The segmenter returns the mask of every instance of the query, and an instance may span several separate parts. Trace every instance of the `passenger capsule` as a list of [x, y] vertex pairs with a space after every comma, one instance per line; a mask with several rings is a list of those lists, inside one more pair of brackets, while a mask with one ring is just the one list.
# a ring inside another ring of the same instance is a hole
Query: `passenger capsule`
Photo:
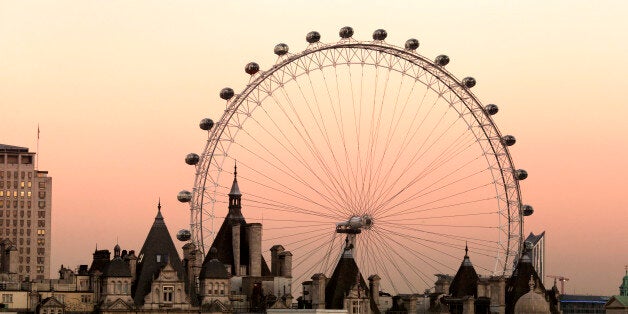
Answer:
[[522, 169], [517, 169], [515, 172], [515, 178], [518, 180], [525, 180], [528, 176], [528, 172]]
[[274, 48], [274, 53], [279, 56], [282, 56], [288, 53], [289, 49], [288, 45], [284, 43], [279, 43], [281, 44], [277, 44]]
[[445, 66], [450, 62], [450, 58], [446, 55], [440, 55], [436, 57], [435, 62], [437, 65], [441, 66]]
[[502, 137], [501, 140], [502, 143], [507, 146], [511, 146], [515, 144], [516, 143], [516, 139], [514, 136], [510, 135], [506, 135]]
[[192, 193], [186, 190], [183, 190], [179, 192], [177, 196], [178, 201], [182, 202], [183, 203], [190, 202], [192, 198]]
[[528, 205], [523, 205], [522, 207], [522, 211], [524, 216], [529, 216], [533, 214], [534, 212], [534, 210], [532, 206]]
[[405, 49], [408, 50], [414, 51], [414, 50], [418, 49], [419, 45], [419, 41], [417, 39], [411, 38], [412, 39], [408, 39], [405, 43]]
[[462, 80], [463, 85], [467, 88], [471, 88], [475, 86], [476, 84], [476, 80], [472, 77], [467, 77]]
[[213, 120], [208, 118], [205, 118], [200, 121], [199, 126], [202, 130], [209, 130], [213, 128], [214, 124]]
[[387, 36], [387, 32], [383, 29], [378, 29], [376, 30], [375, 30], [372, 36], [373, 40], [381, 41], [384, 40]]
[[185, 158], [185, 160], [186, 164], [191, 165], [195, 165], [199, 162], [200, 158], [199, 155], [198, 155], [194, 153], [189, 153]]
[[190, 231], [185, 229], [180, 229], [182, 230], [179, 230], [176, 236], [177, 239], [182, 242], [190, 240], [191, 236], [191, 232]]
[[306, 41], [311, 44], [311, 43], [315, 43], [320, 41], [321, 36], [319, 32], [315, 31], [310, 31], [306, 36]]
[[253, 75], [259, 72], [260, 68], [258, 64], [254, 62], [249, 62], [245, 67], [245, 72], [250, 75]]
[[344, 26], [346, 27], [342, 27], [339, 32], [340, 37], [344, 39], [350, 38], [353, 36], [354, 32], [353, 28], [348, 26]]
[[226, 87], [227, 88], [223, 88], [220, 92], [220, 98], [227, 100], [231, 99], [234, 95], [234, 91], [232, 88]]
[[494, 104], [490, 104], [485, 107], [485, 111], [490, 115], [495, 115], [499, 110], [498, 106]]

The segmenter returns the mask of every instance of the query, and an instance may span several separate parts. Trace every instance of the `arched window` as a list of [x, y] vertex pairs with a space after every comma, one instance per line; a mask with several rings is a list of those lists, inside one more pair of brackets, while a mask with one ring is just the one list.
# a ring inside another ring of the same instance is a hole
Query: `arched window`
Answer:
[[220, 283], [220, 295], [224, 295], [225, 293], [225, 285], [224, 283]]
[[214, 294], [215, 294], [217, 295], [219, 291], [219, 285], [220, 284], [216, 283], [214, 285]]
[[120, 294], [122, 292], [121, 283], [119, 280], [117, 283], [116, 281], [115, 288], [115, 292], [116, 294]]
[[213, 283], [209, 283], [208, 286], [208, 294], [210, 294], [211, 296], [213, 289]]

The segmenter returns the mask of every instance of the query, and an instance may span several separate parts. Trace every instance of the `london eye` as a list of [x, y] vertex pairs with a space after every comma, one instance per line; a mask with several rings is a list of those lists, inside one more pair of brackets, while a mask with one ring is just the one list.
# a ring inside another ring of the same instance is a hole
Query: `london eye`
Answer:
[[278, 242], [293, 253], [293, 285], [308, 280], [315, 273], [330, 273], [344, 248], [349, 245], [363, 275], [379, 274], [382, 289], [392, 293], [417, 293], [433, 286], [434, 274], [456, 272], [467, 245], [474, 265], [479, 273], [501, 275], [510, 271], [522, 245], [523, 217], [532, 214], [532, 207], [522, 204], [519, 182], [527, 177], [527, 172], [515, 167], [509, 149], [516, 142], [515, 137], [500, 133], [492, 117], [500, 111], [495, 104], [484, 105], [471, 91], [477, 81], [471, 77], [457, 78], [445, 68], [451, 59], [445, 55], [428, 58], [419, 54], [419, 40], [409, 38], [401, 48], [386, 42], [387, 32], [379, 28], [368, 41], [354, 39], [352, 27], [342, 27], [338, 39], [325, 43], [318, 32], [307, 33], [305, 50], [293, 52], [287, 44], [275, 45], [276, 62], [264, 69], [254, 61], [245, 65], [244, 72], [251, 78], [243, 89], [223, 88], [219, 94], [226, 109], [221, 117], [203, 119], [199, 126], [209, 134], [204, 148], [200, 154], [190, 153], [185, 160], [196, 169], [193, 190], [179, 192], [179, 201], [190, 202], [190, 231], [182, 233], [180, 239], [192, 241], [204, 254], [209, 251], [215, 230], [227, 213], [229, 190], [237, 169], [237, 178], [242, 195], [242, 212], [247, 222], [263, 222], [263, 248], [269, 249]]

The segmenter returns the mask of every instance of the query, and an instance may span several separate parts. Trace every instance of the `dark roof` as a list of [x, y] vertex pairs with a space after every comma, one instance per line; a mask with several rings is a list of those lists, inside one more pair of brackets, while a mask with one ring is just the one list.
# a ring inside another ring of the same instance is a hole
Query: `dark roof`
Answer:
[[331, 277], [327, 282], [325, 290], [325, 295], [326, 309], [344, 309], [344, 298], [355, 284], [359, 282], [360, 287], [364, 292], [369, 290], [349, 249], [346, 248], [337, 264]]
[[533, 245], [535, 245], [544, 237], [545, 233], [545, 231], [544, 230], [541, 234], [535, 235], [533, 234], [535, 233], [530, 233], [528, 237], [526, 238], [525, 242], [529, 242]]
[[[211, 246], [212, 248], [216, 248], [217, 252], [215, 256], [210, 256], [209, 251], [205, 259], [203, 264], [207, 263], [215, 258], [222, 262], [223, 264], [230, 265], [231, 271], [231, 276], [236, 274], [233, 250], [233, 226], [237, 224], [241, 225], [240, 238], [240, 265], [249, 265], [249, 240], [244, 229], [248, 225], [241, 211], [241, 205], [240, 201], [241, 195], [237, 186], [237, 181], [235, 176], [229, 198], [229, 210]], [[270, 276], [271, 272], [262, 254], [261, 263], [261, 276]], [[237, 193], [233, 194], [235, 188]]]
[[559, 297], [561, 303], [565, 302], [566, 303], [600, 303], [604, 304], [611, 298], [608, 296], [604, 296], [582, 295], [572, 295], [564, 294]]
[[211, 279], [227, 279], [230, 277], [224, 264], [214, 257], [218, 251], [214, 248], [212, 248], [208, 256], [213, 257], [207, 261], [203, 263], [199, 277], [202, 279], [210, 278]]
[[118, 256], [111, 261], [107, 264], [103, 272], [103, 277], [132, 277], [132, 275], [128, 264]]
[[[137, 305], [143, 305], [145, 296], [149, 293], [153, 279], [157, 277], [161, 270], [166, 264], [170, 264], [178, 274], [179, 280], [184, 280], [184, 270], [179, 256], [160, 211], [161, 206], [159, 206], [157, 215], [140, 252], [137, 263], [137, 275], [133, 287], [133, 297]], [[160, 258], [158, 263], [157, 259], [158, 254]]]
[[452, 281], [451, 286], [450, 284], [449, 292], [452, 297], [459, 298], [466, 296], [477, 296], [477, 288], [479, 277], [476, 272], [469, 258], [468, 253], [468, 249], [465, 248], [465, 255], [457, 273]]
[[28, 148], [24, 147], [15, 146], [3, 144], [0, 144], [0, 152], [28, 152]]
[[93, 260], [88, 272], [89, 274], [93, 274], [94, 272], [98, 271], [102, 273], [107, 264], [109, 263], [110, 259], [110, 254], [111, 254], [109, 250], [96, 250], [93, 254]]
[[516, 303], [520, 297], [529, 292], [530, 288], [529, 286], [530, 278], [532, 277], [538, 290], [542, 291], [543, 295], [549, 300], [551, 313], [559, 313], [557, 305], [557, 300], [551, 289], [549, 292], [544, 286], [532, 264], [527, 252], [523, 252], [512, 275], [506, 282], [506, 308], [505, 310], [507, 314], [514, 313], [514, 308]]

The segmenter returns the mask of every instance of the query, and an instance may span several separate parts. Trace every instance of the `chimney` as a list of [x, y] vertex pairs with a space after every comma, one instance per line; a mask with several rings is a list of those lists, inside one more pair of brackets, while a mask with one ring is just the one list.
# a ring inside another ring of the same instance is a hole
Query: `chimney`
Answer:
[[374, 303], [378, 308], [380, 303], [379, 299], [380, 283], [381, 278], [376, 274], [375, 274], [368, 277], [369, 282], [370, 298], [373, 303]]
[[135, 282], [136, 276], [137, 261], [137, 257], [135, 255], [134, 249], [128, 252], [128, 253], [125, 257], [125, 259], [127, 262], [129, 266], [130, 271], [132, 276], [132, 282]]
[[291, 271], [292, 269], [292, 253], [289, 251], [285, 251], [279, 254], [280, 273], [278, 274], [283, 277], [290, 278], [292, 277]]
[[271, 253], [271, 274], [274, 276], [279, 276], [280, 274], [280, 267], [279, 254], [283, 252], [285, 250], [283, 246], [279, 245], [275, 245], [270, 249]]
[[233, 252], [234, 268], [231, 272], [236, 276], [242, 276], [247, 274], [241, 274], [240, 265], [241, 256], [240, 258], [241, 251], [240, 244], [241, 235], [240, 234], [241, 230], [241, 226], [238, 222], [232, 225], [232, 244]]
[[312, 281], [313, 279], [311, 292], [312, 294], [312, 309], [325, 309], [326, 304], [325, 297], [326, 279], [327, 279], [325, 275], [321, 273], [318, 273], [311, 277]]
[[249, 272], [250, 276], [254, 276], [257, 277], [261, 276], [261, 259], [262, 255], [261, 250], [262, 225], [259, 223], [252, 223], [247, 225], [248, 236], [249, 244]]

